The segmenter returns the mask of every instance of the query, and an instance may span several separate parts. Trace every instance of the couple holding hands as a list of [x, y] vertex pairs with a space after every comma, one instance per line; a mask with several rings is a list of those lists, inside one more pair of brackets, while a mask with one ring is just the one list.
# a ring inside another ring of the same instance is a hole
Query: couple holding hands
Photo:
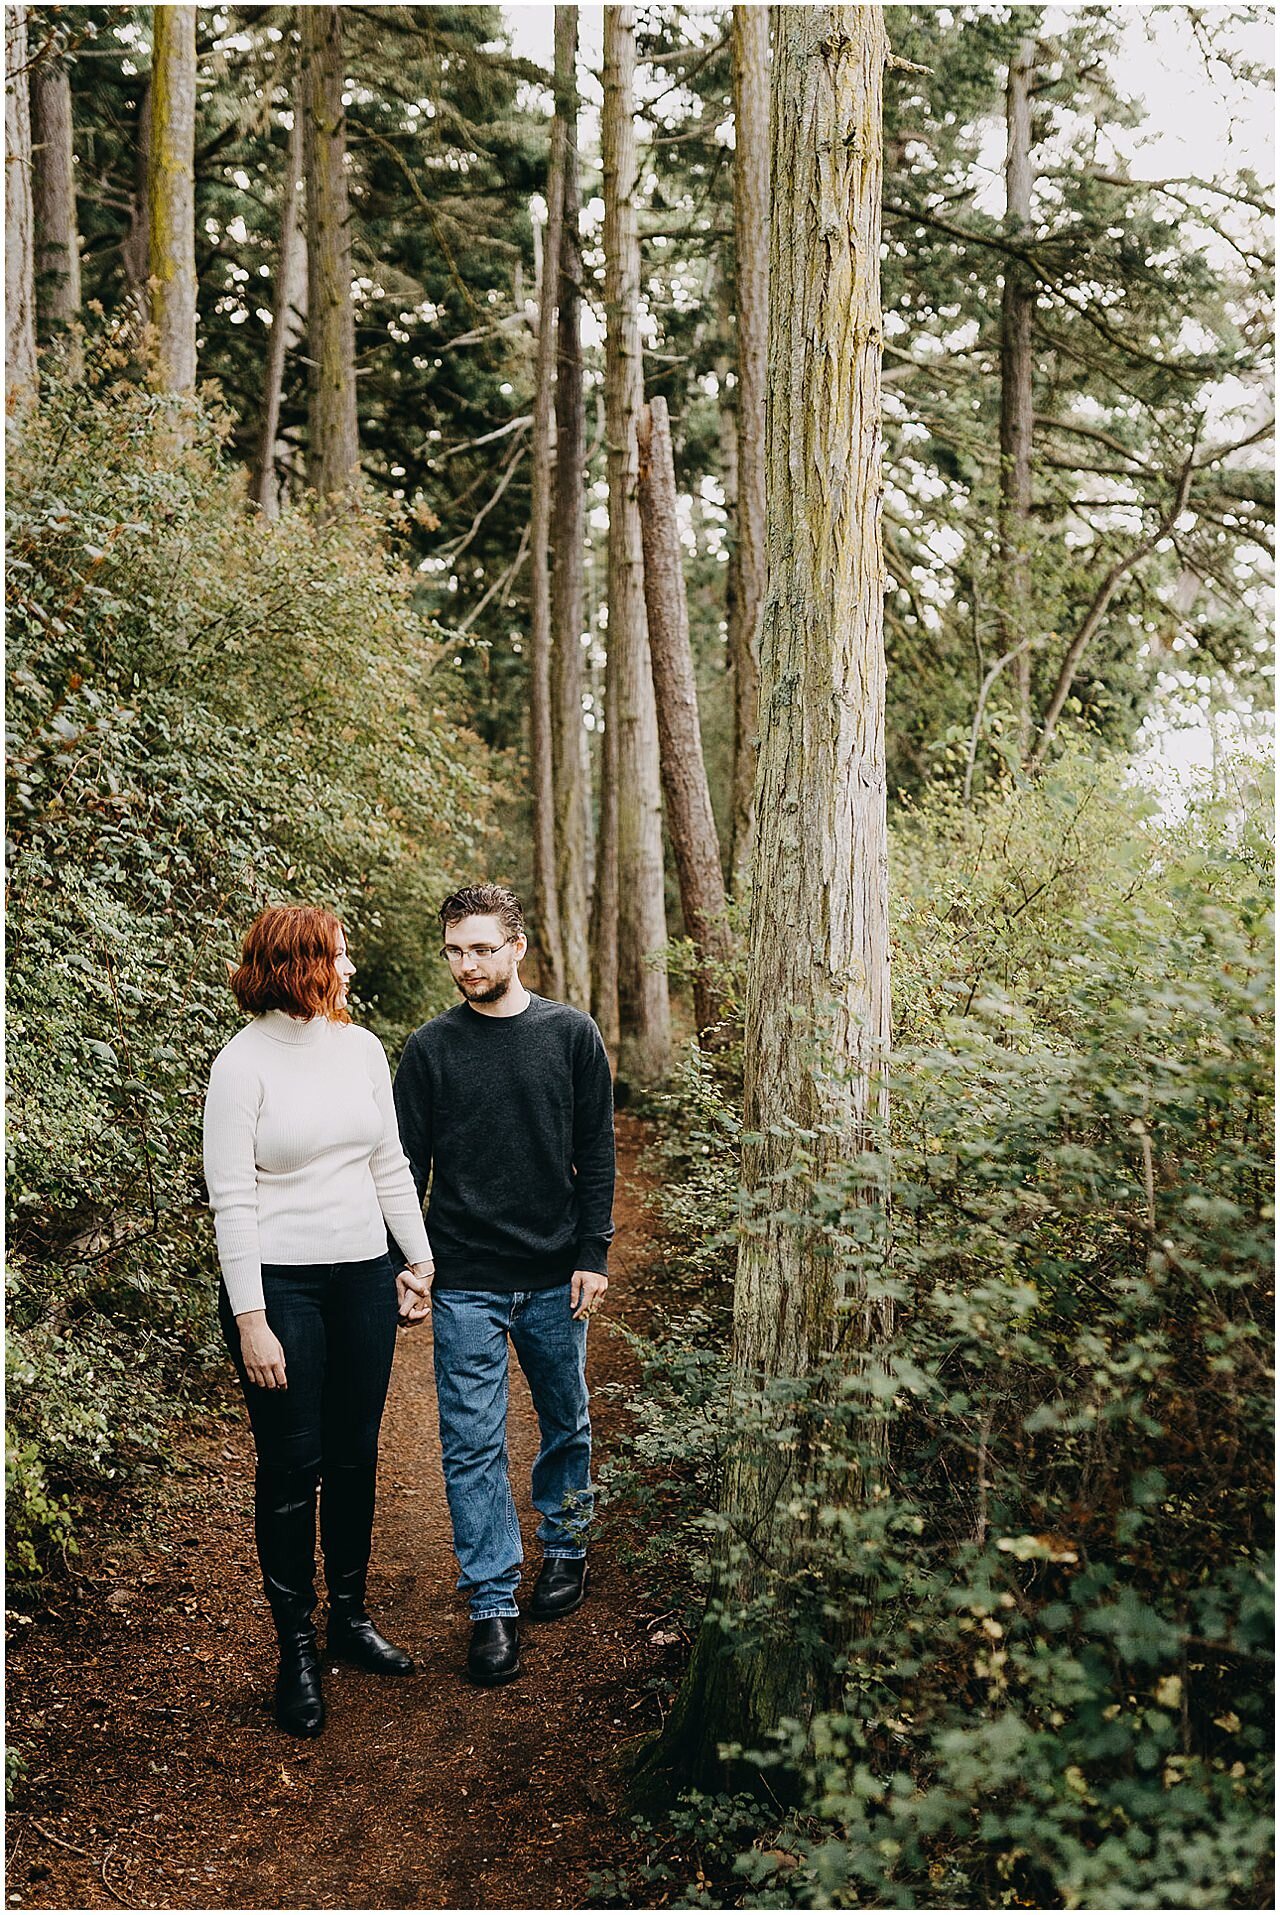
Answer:
[[466, 1671], [474, 1682], [492, 1687], [519, 1675], [521, 1536], [507, 1470], [508, 1339], [514, 1346], [532, 1393], [542, 1439], [531, 1477], [543, 1559], [527, 1613], [540, 1622], [571, 1615], [587, 1593], [586, 1545], [593, 1508], [585, 1360], [587, 1323], [606, 1291], [614, 1174], [611, 1076], [601, 1036], [590, 1016], [526, 990], [518, 974], [527, 945], [520, 902], [507, 888], [484, 883], [455, 892], [440, 908], [444, 955], [462, 1001], [411, 1035], [393, 1083], [380, 1041], [349, 1021], [346, 1005], [353, 967], [339, 920], [316, 907], [270, 907], [252, 925], [230, 987], [251, 1020], [215, 1058], [205, 1106], [204, 1166], [222, 1273], [220, 1321], [248, 1408], [256, 1448], [255, 1525], [259, 1562], [281, 1649], [274, 1712], [282, 1730], [316, 1736], [325, 1722], [315, 1617], [316, 1503], [328, 1596], [327, 1653], [384, 1676], [410, 1674], [413, 1661], [378, 1632], [364, 1603], [375, 1499], [378, 1436], [398, 1330], [432, 1316], [440, 1435], [454, 1546], [473, 1624]]

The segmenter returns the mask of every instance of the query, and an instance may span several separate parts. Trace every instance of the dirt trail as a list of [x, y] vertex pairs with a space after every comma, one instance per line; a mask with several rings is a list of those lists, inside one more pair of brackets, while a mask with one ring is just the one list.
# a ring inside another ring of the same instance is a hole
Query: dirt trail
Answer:
[[[95, 1545], [77, 1564], [77, 1579], [18, 1628], [8, 1662], [9, 1734], [27, 1763], [9, 1820], [8, 1905], [35, 1908], [558, 1908], [584, 1905], [589, 1871], [618, 1853], [616, 1751], [656, 1719], [646, 1679], [663, 1661], [612, 1546], [616, 1523], [607, 1522], [592, 1554], [593, 1590], [582, 1611], [559, 1625], [525, 1625], [523, 1677], [500, 1691], [476, 1691], [460, 1674], [469, 1630], [456, 1579], [441, 1478], [428, 1326], [402, 1337], [382, 1436], [379, 1516], [370, 1589], [371, 1611], [418, 1659], [414, 1677], [391, 1683], [325, 1664], [328, 1728], [314, 1744], [282, 1737], [265, 1709], [273, 1667], [270, 1623], [259, 1591], [251, 1537], [252, 1451], [241, 1416], [192, 1443], [191, 1471], [157, 1517], [150, 1537]], [[611, 1317], [643, 1315], [640, 1290], [651, 1255], [634, 1183], [640, 1126], [622, 1114]], [[538, 1437], [528, 1390], [512, 1362], [511, 1464], [526, 1545], [526, 1595], [538, 1562], [527, 1480]], [[627, 1349], [600, 1319], [592, 1327], [588, 1372], [594, 1389], [632, 1373]], [[598, 1460], [620, 1413], [597, 1394], [593, 1406]]]

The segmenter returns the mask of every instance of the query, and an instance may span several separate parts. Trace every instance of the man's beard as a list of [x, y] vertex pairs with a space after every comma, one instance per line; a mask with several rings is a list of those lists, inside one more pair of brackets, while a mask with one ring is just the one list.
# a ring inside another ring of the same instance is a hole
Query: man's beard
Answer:
[[486, 986], [469, 986], [459, 981], [458, 988], [469, 1003], [493, 1004], [500, 1001], [509, 992], [513, 978], [513, 973], [509, 973], [504, 977], [496, 980]]

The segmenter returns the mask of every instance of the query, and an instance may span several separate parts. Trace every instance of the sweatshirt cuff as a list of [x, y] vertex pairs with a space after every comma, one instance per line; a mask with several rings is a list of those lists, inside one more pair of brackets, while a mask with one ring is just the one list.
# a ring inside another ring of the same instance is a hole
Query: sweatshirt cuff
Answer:
[[579, 1241], [576, 1247], [574, 1268], [604, 1276], [608, 1275], [608, 1240], [601, 1238], [587, 1238]]
[[234, 1273], [223, 1272], [223, 1280], [233, 1315], [238, 1317], [245, 1314], [265, 1310], [265, 1301], [260, 1266], [253, 1269]]

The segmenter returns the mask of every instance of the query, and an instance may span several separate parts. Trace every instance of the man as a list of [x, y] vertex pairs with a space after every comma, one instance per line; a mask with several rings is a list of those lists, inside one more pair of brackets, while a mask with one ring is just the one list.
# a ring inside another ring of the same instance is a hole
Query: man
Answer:
[[524, 1553], [507, 1468], [508, 1339], [513, 1344], [532, 1393], [542, 1439], [531, 1482], [544, 1558], [528, 1611], [535, 1621], [557, 1620], [578, 1609], [587, 1591], [586, 1547], [593, 1506], [585, 1361], [587, 1323], [605, 1294], [615, 1167], [611, 1078], [602, 1038], [589, 1015], [529, 992], [518, 975], [527, 947], [521, 902], [505, 887], [482, 883], [454, 893], [440, 908], [444, 957], [463, 1001], [412, 1034], [393, 1085], [401, 1136], [420, 1197], [432, 1184], [427, 1221], [435, 1268], [408, 1314], [411, 1322], [431, 1311], [443, 1462], [455, 1547], [473, 1625], [466, 1669], [474, 1682], [495, 1686], [520, 1673], [517, 1587]]

